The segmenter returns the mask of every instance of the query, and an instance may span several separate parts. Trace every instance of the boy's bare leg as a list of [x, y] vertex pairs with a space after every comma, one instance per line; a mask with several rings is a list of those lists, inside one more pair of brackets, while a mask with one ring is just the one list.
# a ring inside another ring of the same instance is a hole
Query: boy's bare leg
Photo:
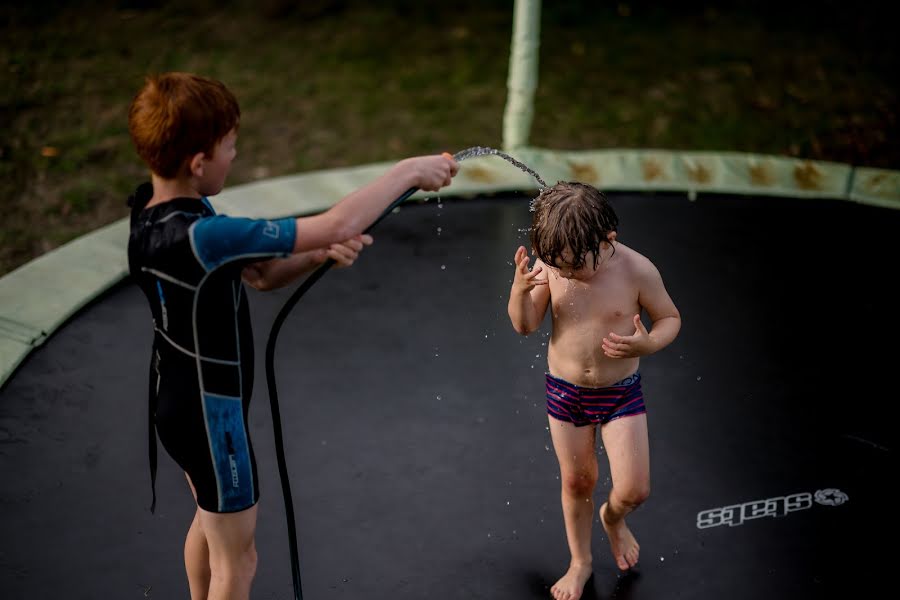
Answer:
[[649, 463], [649, 446], [646, 413], [613, 420], [601, 427], [601, 434], [609, 461], [612, 485], [608, 501], [600, 507], [600, 518], [609, 539], [613, 555], [620, 570], [627, 570], [638, 562], [640, 546], [625, 522], [625, 517], [645, 501], [649, 494], [650, 486]]
[[211, 573], [208, 600], [248, 600], [252, 583], [256, 570], [257, 557], [255, 545], [255, 531], [257, 516], [257, 504], [243, 511], [232, 513], [214, 513], [198, 508], [199, 521], [208, 543], [210, 569]]
[[[207, 542], [200, 523], [199, 508], [195, 515], [186, 537], [184, 549], [184, 558], [191, 596], [191, 600], [206, 600], [208, 595], [210, 579], [209, 554]], [[190, 479], [186, 474], [187, 479], [196, 502], [196, 492]]]
[[598, 466], [595, 451], [596, 429], [594, 425], [579, 427], [548, 416], [555, 451], [560, 464], [561, 494], [564, 519], [571, 560], [569, 570], [551, 589], [552, 596], [557, 600], [576, 600], [581, 597], [584, 586], [592, 571], [591, 533], [594, 510], [593, 492], [598, 478]]
[[190, 590], [191, 600], [206, 600], [208, 596], [210, 580], [209, 553], [207, 542], [200, 523], [199, 508], [186, 536], [184, 551], [184, 559]]

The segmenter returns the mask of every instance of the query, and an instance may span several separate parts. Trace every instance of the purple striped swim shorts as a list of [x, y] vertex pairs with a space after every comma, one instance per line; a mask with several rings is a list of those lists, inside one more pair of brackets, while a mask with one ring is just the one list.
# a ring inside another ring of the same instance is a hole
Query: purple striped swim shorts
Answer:
[[646, 412], [641, 385], [641, 375], [636, 372], [624, 379], [609, 386], [600, 388], [589, 388], [576, 385], [547, 373], [546, 378], [547, 411], [550, 416], [562, 421], [569, 422], [577, 426], [584, 426], [592, 424], [605, 424], [617, 418], [642, 414]]

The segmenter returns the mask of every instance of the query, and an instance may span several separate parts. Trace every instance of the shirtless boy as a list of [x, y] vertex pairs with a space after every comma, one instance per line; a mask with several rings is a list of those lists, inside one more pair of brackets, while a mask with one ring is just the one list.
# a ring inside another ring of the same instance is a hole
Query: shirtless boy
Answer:
[[[561, 493], [566, 534], [571, 556], [569, 569], [550, 590], [555, 600], [578, 600], [592, 572], [591, 533], [595, 507], [593, 495], [598, 478], [596, 431], [598, 424], [608, 459], [612, 483], [607, 501], [600, 506], [599, 517], [610, 542], [612, 553], [619, 570], [628, 570], [639, 561], [639, 545], [624, 519], [648, 498], [650, 486], [648, 429], [639, 370], [640, 357], [655, 353], [673, 342], [681, 327], [680, 314], [666, 290], [660, 274], [650, 260], [617, 240], [618, 217], [604, 195], [590, 185], [574, 182], [562, 182], [543, 190], [533, 204], [533, 221], [530, 237], [536, 259], [533, 269], [525, 247], [519, 247], [515, 255], [515, 274], [507, 310], [514, 329], [525, 336], [541, 327], [547, 308], [551, 306], [552, 324], [546, 379], [547, 410], [553, 444], [560, 465]], [[648, 331], [641, 320], [642, 310], [652, 323]]]

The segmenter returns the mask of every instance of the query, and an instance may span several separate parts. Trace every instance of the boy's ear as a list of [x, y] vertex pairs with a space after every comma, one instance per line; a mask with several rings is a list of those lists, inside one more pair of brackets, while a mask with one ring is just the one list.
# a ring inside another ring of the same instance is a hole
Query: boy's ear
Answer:
[[612, 231], [608, 233], [607, 238], [608, 241], [611, 242], [615, 241], [615, 240], [617, 236], [617, 232], [616, 231]]
[[205, 157], [204, 153], [201, 152], [196, 154], [190, 159], [189, 164], [189, 169], [192, 176], [199, 177], [203, 177], [203, 164]]

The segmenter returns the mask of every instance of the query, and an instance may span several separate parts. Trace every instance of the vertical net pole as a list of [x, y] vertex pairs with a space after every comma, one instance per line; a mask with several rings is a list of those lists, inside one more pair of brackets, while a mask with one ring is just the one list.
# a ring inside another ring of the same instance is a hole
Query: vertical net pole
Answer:
[[508, 82], [508, 94], [503, 121], [503, 149], [508, 152], [528, 145], [533, 115], [534, 94], [537, 86], [538, 74], [541, 0], [515, 0]]

